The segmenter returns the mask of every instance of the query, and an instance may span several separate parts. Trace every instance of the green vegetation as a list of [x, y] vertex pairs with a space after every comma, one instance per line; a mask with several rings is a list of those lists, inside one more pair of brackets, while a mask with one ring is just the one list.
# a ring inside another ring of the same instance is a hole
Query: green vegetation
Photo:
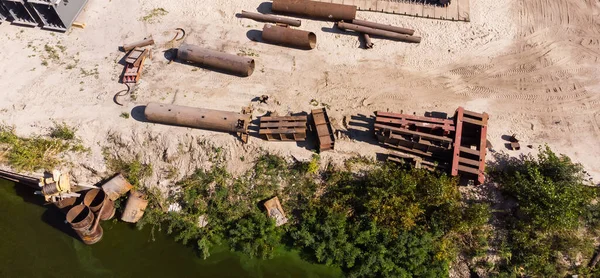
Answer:
[[0, 159], [4, 160], [17, 171], [33, 171], [41, 169], [52, 170], [63, 162], [58, 158], [62, 154], [68, 152], [83, 152], [88, 150], [81, 145], [80, 141], [76, 139], [74, 130], [70, 128], [64, 123], [60, 125], [56, 124], [51, 133], [49, 138], [42, 136], [35, 136], [28, 138], [17, 136], [13, 127], [0, 126]]
[[[279, 156], [265, 155], [256, 160], [253, 168], [242, 176], [234, 178], [225, 169], [220, 149], [215, 149], [216, 154], [211, 160], [213, 166], [208, 170], [199, 170], [177, 184], [182, 191], [166, 200], [156, 191], [149, 192], [150, 204], [143, 219], [138, 224], [139, 228], [149, 225], [160, 229], [164, 226], [179, 241], [196, 246], [203, 257], [207, 258], [213, 245], [228, 244], [231, 249], [259, 258], [271, 258], [278, 245], [299, 250], [303, 257], [311, 261], [341, 267], [349, 276], [358, 277], [374, 276], [389, 277], [416, 276], [444, 277], [448, 275], [449, 264], [459, 252], [475, 252], [486, 249], [485, 240], [474, 240], [478, 234], [487, 240], [488, 205], [461, 203], [455, 179], [421, 170], [402, 169], [394, 165], [372, 164], [371, 170], [359, 173], [329, 169], [319, 173], [319, 158], [315, 155], [309, 163], [289, 163]], [[282, 227], [275, 227], [274, 221], [268, 218], [262, 207], [262, 202], [277, 195], [290, 221]], [[175, 203], [182, 209], [178, 212], [166, 212], [165, 207]]]
[[117, 172], [122, 174], [136, 189], [141, 189], [144, 179], [152, 175], [153, 171], [152, 169], [152, 165], [141, 162], [139, 157], [128, 159], [113, 155], [114, 154], [109, 153], [107, 149], [103, 149], [103, 153], [108, 169], [113, 172]]
[[145, 16], [144, 16], [139, 20], [150, 23], [154, 23], [157, 22], [159, 17], [163, 16], [168, 14], [168, 10], [167, 12], [164, 8], [154, 8]]
[[128, 119], [130, 118], [130, 114], [126, 112], [122, 112], [120, 115], [121, 118]]
[[[506, 166], [490, 173], [494, 180], [500, 184], [503, 193], [516, 201], [516, 206], [509, 211], [505, 227], [507, 234], [502, 246], [503, 260], [496, 272], [508, 276], [527, 276], [564, 277], [570, 274], [591, 275], [587, 266], [594, 252], [594, 239], [598, 236], [597, 231], [600, 226], [600, 206], [597, 201], [599, 191], [585, 182], [583, 169], [581, 165], [573, 163], [568, 157], [556, 155], [547, 147], [541, 149], [537, 157], [527, 156], [518, 159], [510, 158], [505, 155], [499, 157], [500, 161], [506, 162]], [[600, 275], [597, 270], [592, 276]]]

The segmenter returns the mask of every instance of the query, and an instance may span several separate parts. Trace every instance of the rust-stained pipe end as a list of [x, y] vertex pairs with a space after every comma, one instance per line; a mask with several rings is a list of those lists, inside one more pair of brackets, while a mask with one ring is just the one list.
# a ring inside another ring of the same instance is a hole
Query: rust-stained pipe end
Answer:
[[254, 59], [252, 59], [249, 61], [249, 65], [245, 76], [249, 76], [252, 75], [253, 72], [255, 68], [255, 63]]
[[309, 48], [312, 49], [314, 49], [316, 46], [317, 39], [316, 35], [312, 32], [311, 31], [308, 35], [309, 44]]

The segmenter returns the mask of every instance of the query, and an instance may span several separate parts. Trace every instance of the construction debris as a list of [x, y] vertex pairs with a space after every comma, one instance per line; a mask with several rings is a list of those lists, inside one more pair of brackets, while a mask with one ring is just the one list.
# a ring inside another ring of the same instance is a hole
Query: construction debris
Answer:
[[122, 174], [118, 174], [112, 178], [108, 181], [102, 185], [102, 188], [108, 197], [109, 200], [114, 201], [126, 193], [134, 187], [124, 178]]
[[453, 119], [415, 116], [415, 115], [400, 114], [376, 111], [375, 134], [382, 145], [393, 150], [387, 160], [398, 162], [402, 161], [412, 163], [416, 168], [436, 169], [448, 171], [454, 176], [461, 174], [462, 177], [474, 179], [479, 183], [484, 183], [484, 178], [486, 147], [486, 135], [488, 115], [465, 110], [459, 106]]
[[137, 223], [141, 219], [148, 204], [148, 200], [146, 200], [144, 195], [138, 191], [132, 191], [127, 201], [121, 220], [126, 222], [133, 223]]
[[242, 56], [235, 55], [202, 48], [198, 46], [187, 44], [182, 44], [178, 49], [177, 54], [177, 58], [183, 61], [195, 63], [205, 66], [234, 73], [243, 76], [249, 76], [253, 73], [255, 66], [254, 59]]
[[95, 225], [95, 216], [89, 207], [88, 207], [83, 204], [79, 204], [79, 205], [72, 207], [67, 214], [66, 219], [73, 229], [84, 243], [89, 245], [94, 244], [98, 242], [102, 239], [103, 233], [103, 228], [99, 225]]
[[247, 142], [248, 126], [251, 119], [251, 115], [239, 113], [224, 111], [167, 104], [150, 103], [146, 106], [144, 114], [147, 120], [151, 122], [173, 125], [183, 126], [217, 131], [237, 133], [245, 144]]
[[265, 14], [255, 13], [244, 11], [242, 11], [240, 15], [243, 18], [253, 19], [254, 20], [264, 22], [285, 24], [289, 26], [300, 27], [301, 25], [301, 21], [296, 19], [292, 19], [278, 16]]
[[155, 45], [153, 44], [155, 43], [151, 35], [142, 40], [127, 44], [124, 44], [122, 47], [125, 52], [132, 50], [137, 47], [143, 47], [151, 45]]
[[312, 32], [305, 31], [292, 29], [286, 26], [274, 25], [269, 24], [265, 24], [263, 28], [262, 37], [263, 40], [271, 43], [289, 46], [305, 49], [313, 49], [316, 45], [316, 35]]
[[264, 135], [267, 140], [294, 141], [303, 141], [306, 139], [307, 119], [306, 114], [301, 116], [268, 117], [260, 117], [260, 126], [259, 135]]
[[363, 20], [355, 19], [354, 19], [350, 22], [353, 24], [368, 27], [375, 29], [378, 29], [397, 33], [409, 35], [414, 35], [415, 30], [411, 29], [382, 24]]
[[408, 35], [385, 30], [377, 29], [349, 23], [343, 22], [345, 21], [341, 21], [337, 23], [337, 27], [341, 29], [348, 30], [352, 30], [356, 32], [372, 35], [384, 37], [400, 41], [412, 43], [420, 43], [422, 37]]
[[510, 138], [510, 146], [511, 150], [520, 150], [520, 144], [518, 139], [517, 139], [515, 134], [513, 134]]
[[144, 63], [149, 54], [149, 49], [143, 49], [139, 47], [135, 47], [127, 56], [125, 60], [126, 64], [122, 79], [122, 83], [138, 83], [141, 77], [142, 72]]
[[[4, 20], [8, 20], [15, 24], [35, 27], [40, 26], [45, 29], [63, 32], [67, 31], [71, 26], [87, 2], [89, 0], [72, 0], [68, 1], [48, 0], [0, 0], [0, 21]], [[1, 7], [4, 6], [5, 10]]]
[[272, 7], [272, 12], [294, 14], [326, 20], [345, 20], [350, 21], [354, 19], [356, 15], [356, 6], [312, 1], [304, 0], [273, 0]]
[[362, 35], [364, 39], [365, 45], [365, 49], [369, 49], [373, 48], [374, 44], [373, 44], [369, 35], [365, 33], [362, 33]]
[[267, 102], [269, 98], [269, 96], [267, 95], [261, 95], [258, 99], [259, 103], [262, 103], [267, 104]]
[[[93, 189], [86, 192], [83, 203], [92, 210], [93, 213], [97, 213], [101, 220], [109, 220], [113, 218], [115, 214], [116, 210], [114, 206], [114, 202], [108, 198], [104, 190], [100, 189]], [[98, 214], [103, 207], [106, 207], [102, 210], [102, 214]]]
[[267, 215], [275, 220], [276, 224], [277, 227], [282, 225], [288, 222], [288, 220], [286, 217], [282, 207], [277, 196], [264, 203], [264, 207], [265, 207], [267, 211]]
[[328, 150], [333, 150], [335, 141], [334, 132], [325, 108], [321, 108], [319, 109], [315, 109], [311, 111], [313, 123], [313, 126], [317, 134], [319, 146], [318, 147], [320, 152]]

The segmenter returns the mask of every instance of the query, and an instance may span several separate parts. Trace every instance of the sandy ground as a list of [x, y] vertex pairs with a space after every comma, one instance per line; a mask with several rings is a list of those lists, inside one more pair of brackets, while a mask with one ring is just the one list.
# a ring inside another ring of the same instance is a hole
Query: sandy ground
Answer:
[[[19, 134], [43, 133], [54, 121], [63, 121], [78, 128], [78, 134], [93, 151], [90, 155], [70, 158], [76, 162], [73, 172], [79, 182], [94, 182], [105, 172], [101, 148], [106, 146], [124, 155], [137, 155], [155, 167], [152, 183], [170, 184], [165, 179], [169, 163], [180, 167], [178, 179], [206, 162], [211, 147], [223, 147], [231, 170], [243, 172], [260, 150], [301, 158], [311, 157], [311, 151], [303, 144], [268, 142], [252, 137], [248, 145], [243, 145], [232, 135], [201, 130], [152, 124], [141, 121], [138, 107], [153, 101], [233, 111], [238, 111], [255, 97], [265, 94], [272, 96], [269, 104], [255, 104], [254, 117], [271, 110], [283, 114], [310, 110], [312, 98], [328, 106], [336, 127], [344, 134], [336, 144], [337, 151], [322, 153], [324, 160], [339, 161], [354, 155], [375, 156], [386, 151], [378, 146], [363, 126], [376, 110], [422, 114], [427, 111], [439, 111], [452, 114], [458, 106], [490, 114], [488, 137], [497, 152], [505, 149], [503, 135], [516, 134], [522, 141], [522, 152], [509, 152], [514, 155], [533, 151], [544, 143], [582, 163], [597, 183], [600, 179], [600, 83], [600, 3], [595, 0], [474, 0], [471, 4], [471, 22], [451, 22], [369, 12], [358, 12], [358, 18], [412, 28], [423, 38], [421, 45], [374, 39], [375, 49], [362, 50], [356, 35], [332, 29], [333, 22], [303, 20], [301, 28], [317, 33], [318, 47], [311, 51], [296, 50], [249, 40], [262, 28], [262, 23], [235, 17], [242, 10], [268, 12], [271, 4], [257, 0], [217, 1], [181, 1], [137, 0], [107, 1], [91, 0], [80, 19], [88, 25], [85, 29], [75, 29], [63, 34], [5, 24], [0, 25], [0, 123], [16, 126]], [[173, 46], [167, 44], [179, 26], [188, 32], [186, 42], [230, 53], [246, 53], [254, 56], [257, 65], [253, 76], [242, 78], [177, 63], [168, 64], [163, 51]], [[141, 39], [151, 33], [157, 41], [134, 99], [124, 99], [124, 107], [113, 104], [113, 95], [125, 87], [117, 81], [124, 67], [119, 62], [125, 55], [117, 49], [123, 43]], [[140, 19], [154, 8], [164, 8], [169, 13], [149, 23]], [[64, 46], [64, 51], [58, 49], [58, 59], [49, 59], [45, 44], [57, 49], [56, 44]], [[124, 111], [133, 115], [129, 120], [118, 116]]]

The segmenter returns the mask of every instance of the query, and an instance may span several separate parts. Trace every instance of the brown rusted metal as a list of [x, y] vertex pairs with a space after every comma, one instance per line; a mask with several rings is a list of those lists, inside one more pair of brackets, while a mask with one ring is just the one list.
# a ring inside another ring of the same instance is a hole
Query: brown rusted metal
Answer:
[[297, 27], [301, 26], [301, 20], [287, 18], [274, 15], [255, 13], [244, 11], [241, 12], [241, 17], [244, 18], [252, 19], [257, 21], [273, 23], [280, 23], [285, 24], [291, 26]]
[[71, 208], [67, 214], [66, 219], [67, 221], [85, 244], [91, 245], [100, 241], [103, 235], [103, 229], [98, 225], [93, 227], [94, 221], [94, 215], [89, 207], [85, 206], [84, 204], [80, 204]]
[[22, 175], [17, 173], [9, 172], [11, 171], [0, 170], [0, 178], [11, 181], [16, 183], [20, 183], [31, 187], [35, 189], [39, 189], [39, 187], [40, 179], [38, 178]]
[[131, 223], [136, 223], [141, 219], [148, 204], [148, 200], [144, 199], [145, 196], [141, 193], [137, 191], [132, 191], [127, 201], [121, 220]]
[[352, 30], [357, 32], [364, 33], [371, 35], [379, 36], [388, 38], [400, 41], [414, 43], [420, 43], [421, 37], [397, 33], [389, 31], [362, 26], [341, 21], [337, 23], [338, 28], [348, 30]]
[[134, 187], [124, 178], [122, 174], [118, 174], [102, 185], [102, 188], [108, 197], [109, 200], [113, 201], [117, 199]]
[[302, 0], [273, 0], [272, 8], [273, 12], [294, 14], [321, 19], [334, 21], [335, 20], [343, 20], [350, 21], [354, 19], [356, 15], [357, 6], [321, 2]]
[[268, 216], [274, 219], [276, 223], [276, 226], [280, 226], [288, 222], [288, 220], [277, 196], [263, 203], [265, 208], [266, 208]]
[[260, 126], [259, 135], [263, 135], [267, 140], [294, 141], [305, 141], [306, 137], [307, 121], [307, 115], [301, 116], [268, 117], [260, 117]]
[[[114, 206], [114, 202], [108, 199], [108, 198], [104, 191], [99, 189], [93, 189], [86, 192], [83, 203], [90, 208], [92, 212], [97, 213], [101, 220], [108, 220], [112, 219], [114, 215], [116, 210]], [[102, 211], [102, 214], [99, 214], [100, 209], [104, 206], [105, 207]]]
[[77, 198], [76, 197], [72, 197], [70, 198], [61, 199], [58, 201], [53, 203], [56, 207], [64, 213], [66, 214], [75, 204], [77, 200]]
[[239, 113], [201, 108], [174, 105], [170, 104], [149, 103], [145, 109], [145, 116], [148, 121], [165, 124], [183, 126], [217, 131], [247, 134], [248, 127], [250, 120], [250, 115], [246, 115]]
[[332, 127], [328, 116], [325, 108], [318, 109], [311, 110], [312, 115], [313, 123], [315, 129], [318, 137], [319, 147], [319, 151], [323, 151], [330, 150], [334, 149], [335, 139], [334, 135], [334, 131]]
[[262, 39], [267, 42], [284, 45], [300, 48], [307, 49], [313, 49], [316, 45], [317, 40], [316, 35], [312, 32], [301, 30], [292, 29], [288, 27], [278, 26], [277, 25], [265, 24], [263, 28]]
[[154, 41], [151, 35], [143, 40], [134, 42], [133, 43], [125, 44], [123, 46], [123, 50], [127, 52], [135, 48], [136, 47], [142, 47], [150, 45], [154, 45]]
[[371, 40], [370, 36], [368, 34], [364, 33], [362, 33], [363, 39], [364, 37], [365, 45], [365, 49], [372, 49], [374, 45]]
[[485, 169], [485, 163], [487, 138], [487, 122], [489, 117], [487, 113], [478, 113], [466, 110], [462, 107], [458, 107], [455, 115], [456, 127], [452, 160], [451, 175], [456, 176], [464, 173], [466, 177], [474, 176], [478, 184], [484, 183], [485, 179], [484, 173]]
[[411, 29], [405, 28], [389, 25], [382, 24], [368, 21], [356, 19], [353, 19], [351, 23], [357, 25], [368, 27], [376, 29], [384, 30], [402, 34], [413, 35], [415, 30]]
[[177, 58], [181, 60], [200, 64], [201, 65], [234, 73], [243, 76], [250, 76], [253, 72], [255, 65], [254, 59], [246, 57], [229, 54], [207, 49], [205, 49], [195, 45], [183, 44], [177, 49]]

